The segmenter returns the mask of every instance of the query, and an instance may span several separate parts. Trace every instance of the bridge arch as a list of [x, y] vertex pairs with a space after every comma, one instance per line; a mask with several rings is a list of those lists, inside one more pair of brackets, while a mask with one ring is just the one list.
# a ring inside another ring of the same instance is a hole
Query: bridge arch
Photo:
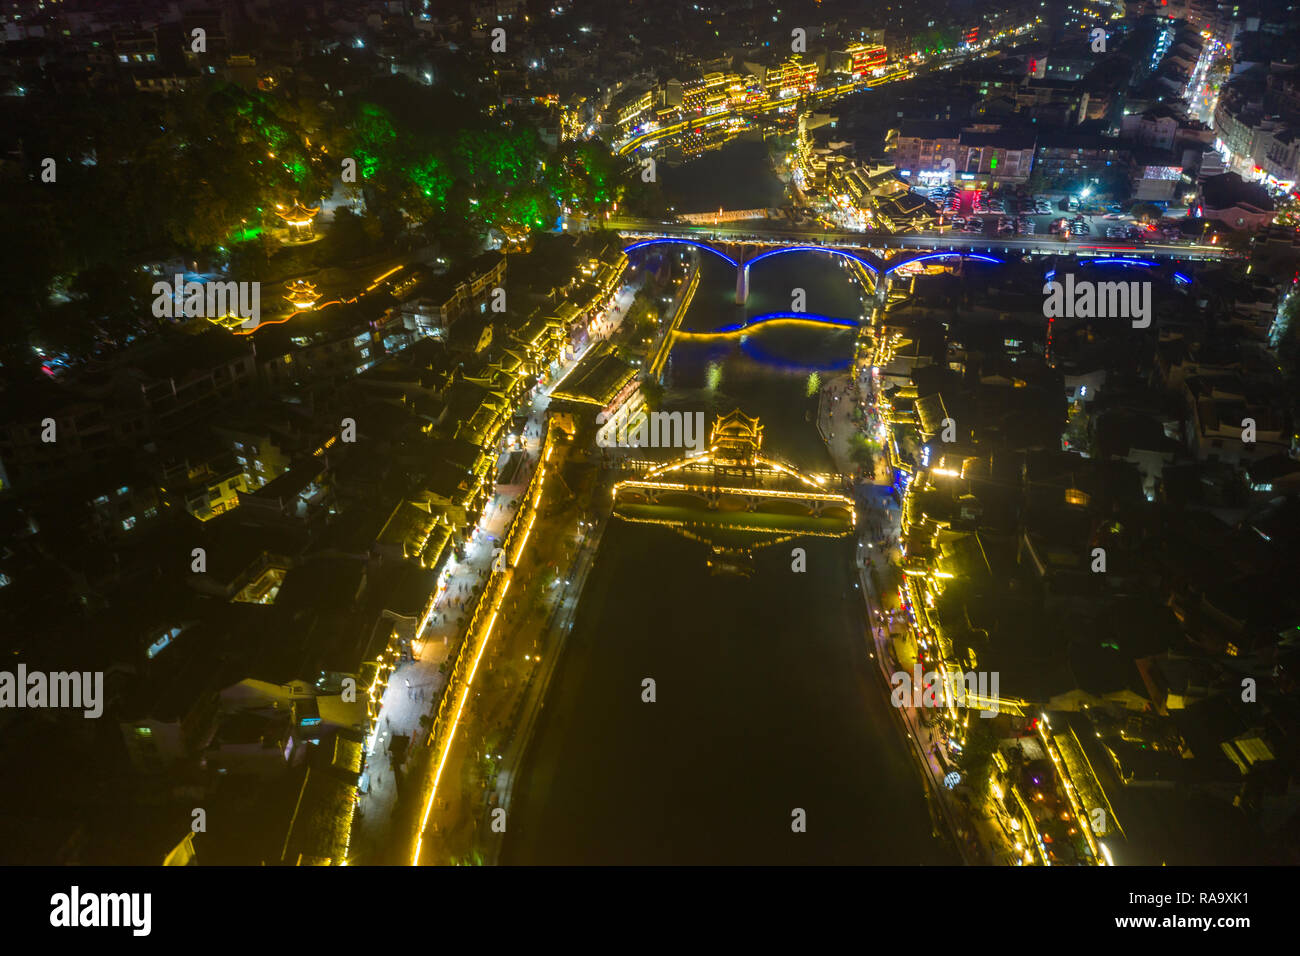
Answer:
[[739, 268], [741, 263], [717, 249], [705, 243], [696, 240], [667, 237], [660, 237], [642, 240], [625, 247], [623, 251], [629, 253], [648, 246], [662, 244], [680, 244], [694, 247], [711, 253], [719, 257], [734, 267]]
[[884, 270], [886, 274], [891, 273], [905, 265], [935, 259], [957, 257], [977, 260], [997, 264], [1005, 264], [1004, 260], [984, 254], [958, 250], [933, 252], [907, 257], [891, 263]]
[[861, 256], [843, 249], [828, 246], [812, 245], [795, 245], [775, 248], [758, 254], [737, 267], [737, 280], [736, 303], [741, 304], [747, 301], [749, 286], [749, 272], [752, 265], [770, 257], [787, 253], [808, 251], [826, 253], [855, 261], [864, 267], [870, 275], [873, 286], [878, 282], [879, 269], [873, 262]]
[[828, 246], [812, 245], [797, 245], [776, 248], [759, 254], [744, 263], [746, 269], [758, 262], [769, 257], [786, 253], [806, 251], [822, 252], [854, 260], [864, 266], [871, 274], [873, 278], [879, 274], [879, 268], [870, 260], [846, 250]]

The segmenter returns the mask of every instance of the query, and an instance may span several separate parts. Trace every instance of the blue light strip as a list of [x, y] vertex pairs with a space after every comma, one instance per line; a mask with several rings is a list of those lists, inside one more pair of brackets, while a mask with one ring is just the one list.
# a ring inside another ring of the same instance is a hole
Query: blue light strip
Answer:
[[1157, 267], [1158, 263], [1148, 260], [1129, 258], [1113, 257], [1115, 258], [1104, 258], [1080, 259], [1081, 262], [1099, 265], [1105, 265], [1110, 264], [1126, 266], [1137, 266], [1147, 268]]
[[829, 372], [840, 371], [849, 368], [853, 365], [852, 357], [826, 364], [803, 364], [784, 359], [770, 353], [758, 346], [753, 339], [746, 338], [741, 340], [740, 345], [742, 351], [754, 360], [780, 368], [786, 371], [799, 372]]
[[694, 240], [666, 237], [643, 240], [623, 248], [626, 254], [648, 246], [660, 244], [679, 244], [691, 246], [711, 253], [721, 258], [734, 267], [739, 267], [740, 263], [718, 250], [704, 243]]
[[1005, 264], [1003, 260], [988, 255], [964, 252], [954, 250], [952, 251], [930, 253], [901, 261], [890, 266], [885, 270], [887, 273], [909, 264], [936, 259], [956, 257], [967, 258], [997, 264]]
[[769, 257], [786, 253], [803, 251], [822, 252], [855, 260], [869, 270], [874, 277], [879, 271], [875, 265], [863, 258], [847, 251], [831, 247], [815, 246], [792, 246], [770, 250], [760, 254], [744, 263], [747, 268], [753, 264]]

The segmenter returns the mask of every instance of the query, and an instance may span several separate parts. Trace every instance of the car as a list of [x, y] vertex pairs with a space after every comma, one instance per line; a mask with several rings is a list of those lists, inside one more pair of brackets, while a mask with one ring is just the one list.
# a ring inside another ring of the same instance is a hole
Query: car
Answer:
[[959, 227], [965, 225], [967, 221], [966, 218], [959, 216], [954, 216], [948, 222], [954, 227]]

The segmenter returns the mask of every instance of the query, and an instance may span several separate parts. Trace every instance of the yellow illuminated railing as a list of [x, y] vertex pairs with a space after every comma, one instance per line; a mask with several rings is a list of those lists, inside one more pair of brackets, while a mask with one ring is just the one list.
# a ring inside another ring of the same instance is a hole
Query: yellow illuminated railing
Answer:
[[698, 266], [694, 269], [689, 283], [682, 297], [673, 319], [661, 342], [659, 349], [650, 367], [650, 374], [651, 378], [657, 378], [670, 352], [675, 338], [679, 335], [678, 328], [689, 307], [699, 283], [700, 271]]

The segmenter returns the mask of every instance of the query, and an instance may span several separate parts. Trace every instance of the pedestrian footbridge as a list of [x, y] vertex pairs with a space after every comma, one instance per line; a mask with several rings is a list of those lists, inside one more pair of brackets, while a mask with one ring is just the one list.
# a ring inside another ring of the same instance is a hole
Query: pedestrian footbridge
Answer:
[[738, 409], [715, 420], [706, 450], [651, 468], [643, 474], [619, 482], [613, 487], [614, 513], [627, 520], [697, 528], [711, 527], [768, 533], [794, 533], [840, 537], [852, 533], [856, 525], [856, 511], [852, 498], [838, 492], [836, 481], [807, 475], [788, 464], [762, 454], [762, 427], [758, 419], [746, 416]]

